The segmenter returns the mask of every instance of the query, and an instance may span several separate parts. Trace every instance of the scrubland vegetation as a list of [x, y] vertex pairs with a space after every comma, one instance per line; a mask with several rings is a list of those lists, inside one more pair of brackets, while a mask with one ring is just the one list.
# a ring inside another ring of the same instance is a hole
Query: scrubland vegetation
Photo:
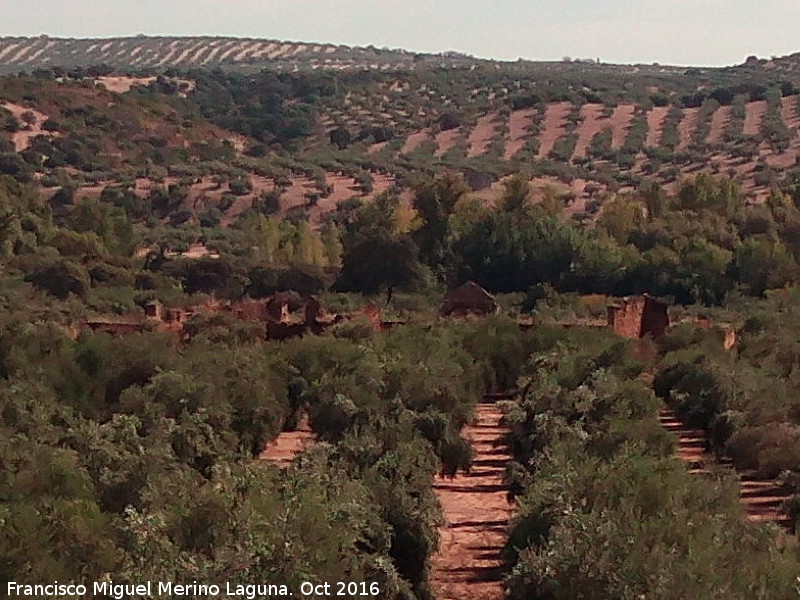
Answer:
[[[610, 70], [603, 86], [585, 65], [563, 66], [549, 80], [520, 78], [522, 67], [407, 73], [241, 73], [199, 70], [161, 74], [153, 86], [118, 95], [96, 89], [87, 72], [45, 72], [0, 80], [0, 99], [45, 112], [49, 130], [18, 153], [12, 137], [26, 124], [0, 112], [0, 378], [0, 572], [7, 580], [171, 580], [267, 581], [296, 588], [301, 580], [377, 581], [384, 599], [435, 600], [429, 577], [443, 517], [433, 486], [436, 477], [468, 472], [474, 456], [462, 432], [486, 392], [515, 392], [503, 406], [510, 460], [505, 480], [517, 513], [506, 534], [504, 582], [510, 599], [776, 599], [796, 597], [800, 555], [792, 533], [743, 521], [738, 501], [737, 471], [776, 479], [788, 496], [784, 509], [794, 523], [800, 515], [800, 404], [797, 291], [800, 280], [800, 177], [785, 168], [758, 201], [725, 173], [700, 173], [665, 183], [659, 164], [674, 166], [704, 151], [711, 119], [720, 106], [732, 107], [724, 143], [746, 155], [753, 143], [784, 151], [792, 138], [781, 115], [781, 100], [797, 91], [780, 74], [742, 83], [740, 73], [686, 74], [686, 80], [648, 74], [628, 87], [622, 74]], [[365, 317], [337, 322], [320, 334], [269, 340], [263, 324], [221, 311], [196, 314], [174, 336], [143, 317], [154, 301], [171, 308], [262, 298], [290, 290], [294, 299], [314, 296], [338, 314], [377, 304], [394, 326], [383, 332]], [[615, 297], [644, 293], [667, 299], [676, 323], [662, 339], [630, 341], [589, 325]], [[509, 112], [571, 102], [568, 124], [547, 159], [533, 161], [539, 142], [526, 141], [514, 161], [502, 161]], [[432, 163], [427, 146], [399, 156], [405, 134], [433, 126], [436, 132], [465, 128], [491, 110], [499, 114], [486, 155], [469, 157], [463, 140]], [[716, 466], [694, 476], [674, 456], [674, 439], [657, 423], [658, 408], [666, 403], [688, 424], [706, 431]], [[571, 161], [585, 103], [637, 103], [625, 139], [614, 146], [611, 125], [594, 136], [583, 164]], [[438, 316], [443, 293], [469, 279], [495, 294], [502, 314], [462, 321]], [[317, 440], [284, 471], [257, 457], [271, 441], [307, 420]], [[570, 182], [587, 173], [607, 187], [594, 198], [529, 185], [536, 176]], [[137, 333], [115, 336], [83, 326], [97, 317], [145, 323]], [[646, 148], [648, 107], [669, 106], [658, 148]], [[767, 104], [757, 141], [743, 134], [748, 101]], [[685, 152], [675, 152], [685, 108], [700, 109]], [[331, 173], [352, 178], [361, 191], [332, 202]], [[738, 333], [735, 347], [725, 351], [718, 329], [696, 327], [698, 319], [727, 324]], [[288, 206], [281, 199], [300, 177], [307, 180], [303, 203]], [[378, 113], [408, 116], [406, 122], [372, 119]], [[392, 185], [375, 190], [377, 175], [392, 176]], [[185, 76], [195, 83], [191, 95], [176, 82]], [[365, 101], [371, 108], [360, 122], [352, 119]], [[479, 195], [495, 184], [490, 202]]]

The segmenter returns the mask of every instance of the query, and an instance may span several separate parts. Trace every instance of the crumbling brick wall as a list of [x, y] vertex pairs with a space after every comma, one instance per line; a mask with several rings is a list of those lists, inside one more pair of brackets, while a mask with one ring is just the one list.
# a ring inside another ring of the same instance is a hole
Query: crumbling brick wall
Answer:
[[644, 311], [644, 297], [639, 297], [632, 299], [626, 299], [622, 303], [608, 306], [607, 310], [608, 316], [608, 324], [616, 334], [629, 339], [636, 339], [640, 337], [642, 326], [642, 318]]
[[728, 326], [723, 328], [724, 334], [723, 346], [725, 350], [729, 350], [733, 348], [737, 343], [737, 339], [735, 330], [732, 327]]
[[640, 338], [649, 335], [654, 339], [659, 339], [664, 335], [669, 325], [668, 305], [648, 295], [644, 295], [644, 306], [641, 325]]
[[83, 326], [94, 331], [102, 331], [114, 335], [127, 335], [137, 333], [141, 333], [145, 328], [145, 324], [141, 322], [128, 322], [88, 321]]
[[637, 339], [650, 335], [654, 340], [663, 336], [669, 324], [668, 308], [666, 304], [648, 295], [644, 295], [633, 298], [626, 298], [622, 303], [611, 305], [607, 308], [608, 320], [608, 325], [620, 336], [631, 339]]
[[163, 306], [158, 302], [149, 302], [145, 307], [145, 315], [149, 318], [159, 320], [163, 320]]
[[475, 282], [469, 281], [446, 295], [442, 306], [441, 313], [444, 316], [452, 316], [461, 317], [469, 315], [485, 316], [499, 312], [499, 306], [493, 296]]

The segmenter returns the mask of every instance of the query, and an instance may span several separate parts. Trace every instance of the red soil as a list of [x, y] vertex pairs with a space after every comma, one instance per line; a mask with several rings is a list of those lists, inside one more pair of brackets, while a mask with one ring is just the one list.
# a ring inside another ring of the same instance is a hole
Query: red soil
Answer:
[[622, 147], [627, 138], [631, 123], [635, 110], [634, 105], [619, 105], [614, 110], [610, 119], [610, 124], [612, 128], [612, 149], [618, 149]]
[[572, 108], [572, 103], [566, 102], [557, 103], [548, 105], [543, 122], [538, 155], [538, 158], [546, 158], [553, 149], [556, 142], [564, 133], [564, 128], [566, 124], [566, 118], [569, 114]]
[[689, 147], [692, 141], [692, 136], [697, 127], [699, 108], [688, 108], [683, 110], [683, 115], [678, 125], [678, 129], [679, 141], [676, 150], [680, 151], [685, 150]]
[[381, 142], [370, 145], [367, 151], [369, 155], [374, 155], [381, 151], [385, 147], [387, 146], [388, 142]]
[[[373, 174], [373, 192], [365, 195], [352, 178], [328, 172], [325, 180], [334, 188], [329, 198], [320, 198], [315, 206], [308, 207], [309, 220], [314, 228], [318, 226], [324, 214], [333, 211], [338, 203], [354, 196], [370, 198], [392, 187], [394, 180], [392, 176], [377, 173]], [[198, 213], [219, 205], [223, 194], [229, 192], [229, 186], [226, 182], [220, 186], [210, 177], [203, 177], [189, 188], [188, 194], [181, 207]], [[272, 178], [256, 175], [250, 175], [253, 191], [247, 195], [238, 196], [222, 217], [220, 223], [222, 227], [229, 227], [247, 210], [262, 193], [274, 189], [274, 182]], [[313, 181], [303, 177], [292, 177], [291, 184], [281, 196], [281, 209], [280, 216], [285, 216], [290, 209], [307, 204], [308, 199], [305, 195], [319, 193]], [[178, 179], [174, 177], [167, 177], [162, 184], [157, 184], [146, 178], [137, 178], [134, 190], [135, 194], [140, 198], [146, 198], [154, 186], [160, 185], [167, 186], [177, 183]], [[75, 198], [99, 198], [104, 188], [116, 182], [106, 181], [78, 188]]]
[[677, 436], [678, 440], [678, 447], [677, 451], [679, 458], [688, 463], [691, 469], [701, 469], [706, 461], [705, 453], [706, 441], [706, 435], [703, 430], [690, 428], [686, 426], [676, 417], [674, 412], [670, 409], [665, 407], [659, 411], [659, 419], [662, 426], [670, 432]]
[[532, 122], [536, 110], [530, 109], [525, 109], [512, 112], [509, 121], [509, 132], [505, 144], [504, 160], [509, 160], [521, 150], [524, 145], [527, 134], [527, 128]]
[[406, 140], [401, 150], [400, 154], [407, 154], [414, 151], [417, 148], [425, 141], [431, 138], [431, 131], [427, 128], [417, 132], [410, 134]]
[[[34, 138], [40, 136], [57, 137], [57, 133], [50, 132], [42, 130], [42, 126], [50, 117], [40, 112], [12, 103], [5, 103], [0, 105], [8, 111], [15, 117], [21, 128], [20, 130], [12, 134], [11, 139], [16, 152], [21, 152], [29, 148]], [[30, 125], [25, 124], [21, 116], [28, 112], [32, 113], [36, 120]]]
[[116, 93], [127, 93], [135, 86], [148, 86], [156, 81], [156, 77], [145, 77], [141, 78], [121, 76], [109, 76], [107, 77], [98, 77], [95, 81], [99, 84], [104, 86], [108, 91]]
[[610, 125], [608, 119], [602, 119], [601, 116], [603, 110], [603, 106], [599, 104], [586, 104], [581, 107], [581, 115], [583, 119], [577, 129], [578, 137], [572, 159], [581, 158], [585, 157], [590, 146], [592, 139], [606, 127]]
[[482, 155], [486, 152], [491, 143], [492, 138], [496, 129], [496, 120], [498, 115], [495, 112], [481, 117], [478, 119], [475, 127], [469, 135], [467, 156], [471, 158]]
[[[780, 510], [782, 503], [789, 495], [771, 480], [760, 478], [753, 472], [741, 472], [740, 503], [746, 519], [755, 523], [774, 522], [785, 526], [789, 526], [789, 519]], [[715, 462], [713, 458], [705, 454], [706, 435], [703, 430], [689, 428], [679, 421], [671, 409], [664, 407], [658, 412], [661, 425], [678, 437], [678, 456], [689, 465], [691, 474], [705, 472], [704, 464]]]
[[765, 157], [766, 163], [769, 167], [779, 169], [790, 169], [795, 166], [799, 154], [797, 147], [791, 147], [781, 154], [770, 154]]
[[[340, 202], [356, 196], [360, 197], [364, 195], [361, 190], [356, 181], [351, 177], [329, 173], [325, 175], [327, 183], [333, 186], [333, 193], [326, 199], [331, 205], [331, 210], [335, 209], [336, 205]], [[322, 202], [321, 200], [318, 207]]]
[[711, 119], [709, 135], [706, 141], [709, 144], [717, 144], [722, 142], [725, 129], [730, 119], [731, 110], [731, 106], [722, 106], [714, 112]]
[[800, 124], [800, 116], [797, 109], [799, 96], [793, 96], [783, 97], [781, 100], [781, 115], [784, 122], [789, 129], [794, 131]]
[[648, 131], [645, 143], [645, 147], [658, 147], [662, 135], [664, 122], [669, 111], [669, 107], [655, 107], [647, 113], [647, 119]]
[[167, 252], [166, 256], [179, 256], [191, 259], [198, 259], [208, 257], [215, 258], [219, 258], [219, 254], [208, 249], [204, 244], [195, 243], [190, 245], [188, 250], [184, 252], [178, 253]]
[[500, 445], [504, 431], [500, 425], [501, 414], [496, 405], [482, 404], [476, 409], [476, 423], [465, 428], [464, 434], [472, 443], [475, 455], [470, 474], [460, 474], [451, 479], [439, 479], [434, 486], [444, 510], [446, 523], [440, 530], [440, 549], [433, 559], [432, 586], [438, 600], [499, 600], [504, 597], [500, 569], [501, 563], [499, 554], [506, 538], [506, 531], [512, 508], [507, 501], [503, 480], [505, 466], [510, 457]]
[[289, 432], [283, 432], [265, 448], [258, 458], [262, 460], [267, 460], [275, 463], [282, 468], [288, 467], [296, 455], [303, 451], [314, 439], [314, 435], [306, 421], [299, 425], [297, 430]]
[[757, 101], [753, 102], [747, 103], [746, 108], [746, 113], [743, 131], [744, 135], [751, 136], [758, 135], [762, 121], [767, 109], [767, 101]]
[[587, 184], [588, 182], [584, 179], [574, 179], [570, 184], [570, 190], [572, 193], [574, 198], [564, 209], [564, 214], [570, 216], [577, 214], [586, 210], [587, 203], [589, 199], [589, 195], [586, 191]]
[[461, 137], [460, 129], [456, 128], [447, 131], [443, 131], [436, 135], [435, 140], [437, 145], [437, 149], [435, 152], [435, 156], [439, 156], [443, 155], [455, 146]]
[[742, 472], [741, 477], [741, 497], [740, 501], [743, 509], [746, 513], [748, 521], [761, 523], [766, 522], [775, 522], [785, 526], [789, 526], [789, 518], [781, 512], [781, 505], [788, 498], [788, 494], [770, 480], [759, 479], [753, 472]]
[[470, 197], [476, 200], [482, 204], [489, 207], [495, 207], [498, 199], [500, 198], [504, 190], [504, 182], [507, 181], [507, 177], [494, 182], [487, 188], [471, 193]]

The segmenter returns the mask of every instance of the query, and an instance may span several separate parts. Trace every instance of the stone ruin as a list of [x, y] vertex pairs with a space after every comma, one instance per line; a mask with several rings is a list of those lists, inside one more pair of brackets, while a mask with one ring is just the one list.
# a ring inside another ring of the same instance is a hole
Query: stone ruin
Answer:
[[282, 340], [307, 334], [320, 335], [335, 324], [361, 317], [366, 319], [376, 331], [384, 331], [402, 321], [383, 321], [380, 309], [374, 306], [368, 306], [358, 311], [345, 314], [330, 313], [323, 306], [319, 299], [314, 296], [303, 297], [293, 292], [281, 292], [267, 298], [259, 299], [246, 299], [230, 302], [213, 300], [201, 305], [189, 307], [165, 307], [157, 301], [150, 302], [144, 308], [146, 318], [116, 319], [97, 318], [83, 323], [81, 329], [103, 330], [116, 336], [150, 330], [173, 334], [179, 341], [185, 341], [188, 335], [184, 325], [193, 317], [226, 314], [240, 321], [264, 324], [263, 339]]
[[[622, 302], [609, 305], [607, 309], [607, 324], [620, 336], [633, 339], [643, 338], [648, 336], [655, 340], [661, 338], [670, 326], [670, 321], [667, 303], [645, 294], [637, 297], [625, 298]], [[678, 323], [688, 323], [700, 329], [712, 329], [718, 331], [725, 350], [731, 350], [736, 344], [737, 339], [735, 330], [732, 325], [725, 323], [712, 323], [708, 318], [696, 318], [681, 321]]]
[[690, 322], [697, 328], [704, 329], [716, 330], [721, 337], [724, 350], [730, 350], [736, 345], [737, 339], [736, 332], [732, 325], [725, 323], [713, 323], [710, 319], [699, 317]]
[[126, 335], [144, 332], [146, 325], [145, 321], [118, 319], [97, 318], [86, 320], [78, 330], [102, 331], [111, 335]]
[[633, 339], [643, 338], [649, 336], [654, 340], [662, 337], [668, 328], [670, 323], [668, 311], [668, 304], [649, 295], [645, 294], [641, 296], [625, 298], [619, 303], [612, 304], [607, 307], [607, 316], [608, 326], [612, 328], [614, 332], [622, 337]]
[[485, 316], [499, 313], [500, 308], [494, 297], [474, 281], [469, 281], [446, 295], [440, 312], [441, 316], [463, 317], [468, 316]]
[[[141, 332], [148, 329], [173, 334], [179, 341], [187, 338], [185, 323], [195, 316], [210, 316], [216, 314], [227, 314], [241, 321], [264, 324], [264, 339], [282, 340], [307, 334], [320, 335], [333, 325], [359, 318], [368, 321], [376, 332], [385, 331], [405, 322], [384, 320], [379, 307], [369, 305], [358, 311], [344, 314], [329, 313], [315, 296], [303, 297], [293, 292], [282, 292], [264, 299], [247, 299], [231, 302], [211, 301], [202, 305], [185, 308], [166, 307], [155, 301], [146, 305], [144, 309], [146, 318], [97, 318], [83, 322], [80, 328], [122, 335]], [[651, 338], [656, 340], [662, 337], [670, 326], [668, 303], [647, 294], [635, 297], [629, 297], [607, 306], [607, 320], [582, 320], [559, 322], [560, 326], [610, 327], [616, 334], [629, 339]], [[475, 282], [469, 281], [446, 295], [441, 310], [441, 316], [462, 317], [474, 316], [483, 317], [500, 312], [500, 308], [494, 297]], [[723, 347], [728, 350], [736, 345], [736, 332], [731, 325], [723, 323], [711, 323], [709, 319], [697, 318], [687, 321], [699, 328], [720, 330]], [[520, 329], [526, 330], [536, 325], [535, 320], [520, 318], [518, 322]]]

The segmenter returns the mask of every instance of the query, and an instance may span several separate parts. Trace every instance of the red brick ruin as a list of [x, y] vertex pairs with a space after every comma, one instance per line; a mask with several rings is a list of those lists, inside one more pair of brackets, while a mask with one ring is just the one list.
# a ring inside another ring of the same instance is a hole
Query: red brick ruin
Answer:
[[[302, 297], [295, 292], [282, 292], [263, 299], [248, 299], [231, 302], [211, 301], [203, 305], [186, 308], [165, 307], [155, 301], [144, 306], [145, 318], [97, 318], [84, 322], [80, 328], [120, 335], [152, 330], [170, 333], [180, 340], [187, 340], [186, 324], [193, 316], [209, 317], [215, 314], [226, 314], [245, 322], [263, 324], [263, 339], [282, 340], [307, 334], [320, 335], [336, 324], [357, 319], [368, 322], [376, 332], [385, 331], [405, 322], [384, 320], [379, 307], [369, 305], [358, 311], [344, 314], [329, 313], [315, 296]], [[635, 297], [629, 297], [607, 306], [607, 320], [558, 322], [563, 326], [609, 327], [619, 336], [630, 339], [651, 338], [656, 340], [662, 337], [670, 326], [668, 304], [647, 294]], [[499, 305], [493, 296], [475, 282], [470, 281], [446, 295], [440, 313], [444, 317], [483, 317], [500, 312]], [[720, 330], [723, 347], [730, 350], [736, 343], [736, 332], [729, 324], [713, 324], [707, 319], [688, 320], [698, 328]], [[537, 325], [535, 319], [518, 318], [520, 329], [528, 329]]]
[[658, 339], [664, 335], [670, 323], [667, 304], [647, 294], [638, 297], [626, 298], [620, 303], [612, 304], [607, 307], [608, 325], [614, 332], [623, 337], [633, 339], [643, 338], [649, 336], [654, 339]]
[[441, 312], [441, 316], [453, 316], [458, 317], [471, 316], [485, 316], [498, 313], [500, 308], [494, 297], [478, 284], [472, 281], [468, 281], [445, 296]]
[[151, 330], [173, 334], [178, 340], [185, 340], [188, 336], [185, 326], [192, 317], [208, 317], [218, 314], [227, 314], [238, 320], [263, 325], [263, 339], [282, 340], [306, 334], [320, 335], [335, 324], [359, 318], [371, 324], [377, 332], [385, 330], [401, 322], [383, 320], [380, 309], [374, 306], [367, 306], [358, 311], [345, 314], [330, 314], [315, 296], [302, 297], [292, 292], [283, 292], [264, 299], [248, 299], [231, 302], [211, 301], [201, 305], [183, 308], [179, 307], [165, 307], [158, 302], [150, 302], [144, 308], [144, 317], [131, 316], [115, 318], [101, 317], [85, 321], [79, 328], [84, 330], [103, 331], [113, 335], [124, 335]]

